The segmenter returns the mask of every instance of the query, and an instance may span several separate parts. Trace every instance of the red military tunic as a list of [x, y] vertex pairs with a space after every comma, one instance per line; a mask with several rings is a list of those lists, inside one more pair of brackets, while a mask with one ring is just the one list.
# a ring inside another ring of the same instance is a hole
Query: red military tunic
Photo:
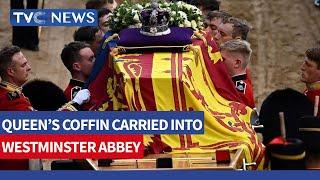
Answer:
[[68, 101], [71, 101], [75, 96], [82, 88], [82, 87], [84, 84], [84, 82], [79, 80], [74, 79], [70, 79], [70, 81], [67, 87], [64, 92], [65, 95]]
[[246, 74], [240, 74], [242, 75], [237, 75], [232, 77], [233, 83], [234, 81], [235, 86], [241, 97], [241, 98], [245, 104], [246, 105], [252, 108], [255, 108], [255, 105], [253, 95], [253, 89], [250, 77]]
[[[320, 97], [320, 82], [315, 82], [317, 83], [314, 83], [308, 86], [308, 87], [305, 91], [304, 93], [313, 104], [315, 103], [315, 97], [318, 96]], [[319, 114], [320, 110], [319, 108], [318, 113], [317, 117], [318, 116], [319, 118], [320, 112]], [[320, 103], [319, 104], [320, 106]]]
[[0, 83], [0, 111], [29, 111], [33, 110], [32, 106], [27, 98], [22, 94], [21, 89], [21, 88], [9, 83], [3, 81], [1, 82]]
[[[22, 94], [21, 89], [21, 88], [7, 82], [2, 81], [1, 83], [0, 81], [0, 111], [29, 111], [33, 110], [33, 109], [28, 99]], [[13, 160], [9, 159], [0, 159], [0, 170], [28, 170], [29, 168], [29, 160], [27, 159], [17, 159]]]
[[[84, 82], [79, 80], [74, 79], [70, 79], [70, 81], [67, 87], [64, 91], [64, 93], [68, 101], [71, 101], [82, 88], [84, 84]], [[96, 108], [95, 104], [96, 104], [94, 100], [91, 97], [90, 101], [82, 105], [80, 109], [83, 110], [95, 110]], [[78, 106], [77, 108], [79, 108]]]
[[[0, 83], [0, 111], [30, 111], [34, 110], [28, 98], [27, 98], [22, 94], [21, 89], [21, 88], [10, 83], [3, 81], [1, 82]], [[0, 159], [0, 170], [28, 170], [29, 168], [29, 160], [27, 159]], [[61, 111], [77, 111], [77, 106], [78, 105], [73, 102], [69, 102], [59, 109]]]

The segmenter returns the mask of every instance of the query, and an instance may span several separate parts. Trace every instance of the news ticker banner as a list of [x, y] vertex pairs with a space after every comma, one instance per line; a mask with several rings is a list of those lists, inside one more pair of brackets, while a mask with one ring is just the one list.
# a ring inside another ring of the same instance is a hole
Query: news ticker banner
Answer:
[[13, 112], [0, 112], [0, 134], [204, 134], [204, 116], [203, 112], [190, 111], [186, 112], [166, 111], [150, 111], [146, 112], [120, 111], [105, 112], [91, 111], [85, 111], [69, 112], [55, 111], [51, 112], [47, 111], [39, 111], [23, 112], [19, 111]]
[[12, 26], [98, 26], [98, 19], [97, 10], [91, 9], [10, 9], [10, 22]]
[[13, 112], [0, 112], [0, 157], [5, 159], [38, 158], [54, 159], [67, 158], [109, 158], [113, 159], [138, 158], [142, 158], [144, 153], [143, 134], [204, 134], [204, 112], [176, 112], [172, 111], [168, 112], [123, 112], [105, 112], [83, 111], [74, 112], [40, 111], [23, 112], [19, 111]]
[[4, 136], [0, 135], [0, 157], [3, 159], [75, 159], [96, 158], [94, 159], [104, 158], [119, 159], [142, 158], [144, 150], [143, 141], [143, 135], [58, 135], [42, 135], [10, 135]]

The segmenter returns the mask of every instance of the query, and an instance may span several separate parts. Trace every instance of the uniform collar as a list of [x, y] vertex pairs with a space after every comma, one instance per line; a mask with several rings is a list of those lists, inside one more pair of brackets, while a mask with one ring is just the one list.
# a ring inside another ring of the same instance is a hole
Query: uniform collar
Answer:
[[232, 76], [232, 80], [234, 81], [245, 80], [247, 79], [247, 74], [245, 73], [243, 74], [241, 74]]
[[74, 79], [70, 79], [70, 84], [76, 86], [80, 86], [81, 88], [84, 84], [84, 82], [80, 80]]
[[20, 87], [14, 84], [10, 83], [6, 81], [2, 81], [4, 80], [0, 81], [0, 87], [2, 87], [8, 90], [9, 91], [16, 91], [20, 93], [22, 92], [22, 87]]

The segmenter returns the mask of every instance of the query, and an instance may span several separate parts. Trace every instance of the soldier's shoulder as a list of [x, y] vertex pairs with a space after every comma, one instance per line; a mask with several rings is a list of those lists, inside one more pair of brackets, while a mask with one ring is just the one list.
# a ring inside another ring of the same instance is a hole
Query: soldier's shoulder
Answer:
[[21, 88], [9, 85], [10, 84], [6, 84], [2, 82], [0, 84], [0, 98], [3, 100], [13, 101], [19, 99], [23, 97], [21, 90]]

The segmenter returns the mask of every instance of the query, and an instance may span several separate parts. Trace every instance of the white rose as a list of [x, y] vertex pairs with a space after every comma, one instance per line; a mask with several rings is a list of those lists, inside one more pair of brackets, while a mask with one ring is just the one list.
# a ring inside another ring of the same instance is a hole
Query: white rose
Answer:
[[142, 27], [142, 23], [138, 23], [134, 26], [136, 26], [136, 28], [141, 28]]
[[187, 4], [185, 6], [187, 10], [190, 10], [192, 8], [191, 5]]
[[118, 18], [114, 18], [114, 21], [117, 22], [120, 20]]
[[135, 25], [129, 25], [128, 28], [131, 28], [129, 29], [134, 28], [135, 28]]
[[197, 24], [195, 20], [192, 20], [191, 22], [191, 26], [194, 30], [195, 29], [197, 28]]
[[192, 25], [190, 21], [186, 20], [184, 22], [184, 27], [191, 27]]
[[119, 17], [120, 15], [119, 11], [116, 15], [117, 16]]
[[182, 11], [178, 11], [178, 13], [182, 18], [186, 20], [187, 18], [187, 14], [186, 13]]
[[194, 11], [200, 10], [199, 9], [199, 8], [193, 5], [191, 5], [191, 9]]
[[165, 11], [171, 12], [171, 9], [168, 7], [164, 8]]
[[136, 12], [133, 18], [133, 19], [135, 22], [139, 22], [139, 16]]
[[137, 4], [137, 9], [142, 10], [143, 8], [143, 6], [139, 4]]

